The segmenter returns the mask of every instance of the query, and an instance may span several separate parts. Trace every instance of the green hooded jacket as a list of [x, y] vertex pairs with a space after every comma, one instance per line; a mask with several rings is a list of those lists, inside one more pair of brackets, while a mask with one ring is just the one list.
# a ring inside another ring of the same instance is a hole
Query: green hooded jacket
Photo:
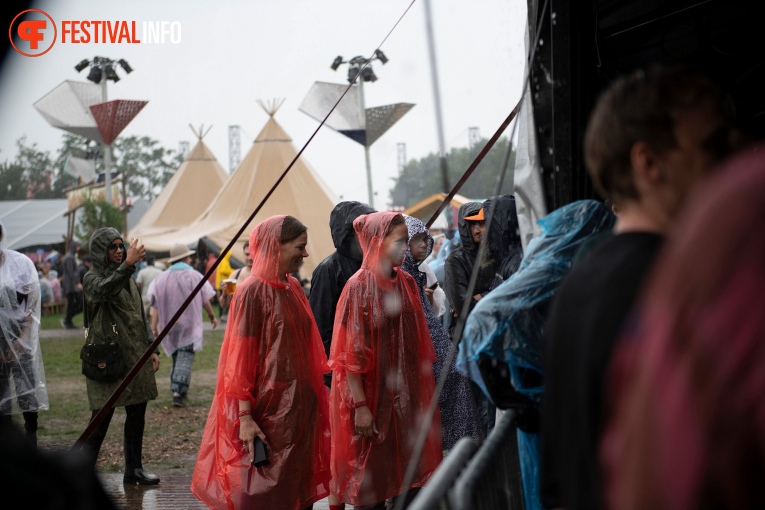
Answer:
[[[100, 228], [93, 233], [89, 243], [89, 248], [93, 266], [84, 276], [83, 287], [85, 306], [90, 322], [89, 334], [93, 339], [106, 338], [114, 322], [122, 348], [122, 353], [128, 367], [132, 368], [154, 340], [150, 326], [143, 313], [142, 302], [140, 292], [132, 277], [137, 268], [123, 262], [119, 264], [109, 261], [107, 251], [109, 245], [116, 239], [123, 239], [115, 228]], [[155, 399], [158, 395], [154, 371], [151, 363], [147, 361], [116, 402], [115, 407], [138, 404]], [[91, 410], [101, 409], [122, 380], [110, 383], [100, 382], [86, 379], [89, 403]]]

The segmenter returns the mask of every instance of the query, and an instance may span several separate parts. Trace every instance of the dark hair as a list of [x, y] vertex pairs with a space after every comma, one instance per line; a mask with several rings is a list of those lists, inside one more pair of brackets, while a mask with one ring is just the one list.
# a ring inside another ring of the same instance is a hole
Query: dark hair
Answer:
[[397, 214], [392, 218], [385, 236], [392, 234], [391, 233], [395, 227], [402, 225], [406, 225], [403, 215], [399, 214]]
[[250, 248], [249, 247], [249, 239], [245, 241], [243, 246], [243, 250]]
[[674, 135], [675, 117], [681, 110], [709, 105], [724, 115], [722, 95], [719, 89], [702, 74], [685, 67], [655, 65], [615, 80], [599, 98], [589, 120], [584, 139], [584, 153], [586, 164], [596, 190], [605, 198], [639, 198], [632, 179], [630, 154], [635, 142], [643, 141], [656, 151], [662, 153], [675, 147], [677, 142]]
[[146, 258], [145, 260], [147, 265], [154, 265], [155, 261], [155, 256], [146, 256]]
[[282, 227], [280, 241], [281, 244], [286, 244], [296, 239], [305, 232], [307, 231], [307, 227], [294, 217], [290, 216], [285, 216], [282, 223]]

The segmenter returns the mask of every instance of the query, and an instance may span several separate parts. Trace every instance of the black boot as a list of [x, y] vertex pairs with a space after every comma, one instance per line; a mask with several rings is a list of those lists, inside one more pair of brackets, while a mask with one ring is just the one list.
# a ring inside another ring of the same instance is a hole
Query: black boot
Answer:
[[123, 483], [127, 484], [144, 485], [155, 485], [160, 483], [160, 479], [155, 475], [145, 472], [142, 467], [142, 436], [135, 436], [133, 437], [125, 437], [124, 444], [124, 451], [126, 467], [125, 473], [123, 479]]
[[23, 412], [24, 426], [27, 438], [34, 447], [37, 448], [37, 440], [38, 418], [38, 412]]

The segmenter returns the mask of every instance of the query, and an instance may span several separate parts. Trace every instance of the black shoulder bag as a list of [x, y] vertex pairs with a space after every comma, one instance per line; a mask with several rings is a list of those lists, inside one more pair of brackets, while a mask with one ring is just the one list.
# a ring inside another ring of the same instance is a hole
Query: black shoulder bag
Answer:
[[79, 355], [82, 361], [82, 372], [88, 379], [99, 382], [115, 382], [124, 376], [127, 368], [123, 357], [118, 334], [116, 328], [116, 323], [111, 323], [111, 331], [104, 334], [94, 334], [91, 330], [87, 303], [84, 303], [84, 320], [85, 342]]

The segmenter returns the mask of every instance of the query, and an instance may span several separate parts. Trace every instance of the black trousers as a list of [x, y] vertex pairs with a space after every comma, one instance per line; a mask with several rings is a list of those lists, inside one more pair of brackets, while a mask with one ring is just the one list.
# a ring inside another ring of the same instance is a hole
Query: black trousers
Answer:
[[65, 324], [70, 325], [74, 316], [82, 312], [83, 310], [83, 294], [80, 292], [72, 292], [67, 294], [67, 304], [66, 315], [64, 320]]
[[[124, 437], [126, 442], [141, 444], [145, 426], [145, 415], [147, 406], [146, 402], [138, 404], [125, 406], [126, 414], [126, 420], [124, 428]], [[96, 465], [101, 446], [108, 430], [109, 425], [114, 413], [114, 407], [106, 415], [103, 420], [86, 441], [85, 446], [90, 452], [93, 466]], [[125, 451], [126, 459], [126, 464], [133, 464], [137, 462], [138, 466], [127, 466], [130, 467], [140, 467], [141, 459], [128, 458], [131, 453], [130, 449], [126, 447]], [[91, 421], [99, 411], [95, 409], [92, 413]]]

